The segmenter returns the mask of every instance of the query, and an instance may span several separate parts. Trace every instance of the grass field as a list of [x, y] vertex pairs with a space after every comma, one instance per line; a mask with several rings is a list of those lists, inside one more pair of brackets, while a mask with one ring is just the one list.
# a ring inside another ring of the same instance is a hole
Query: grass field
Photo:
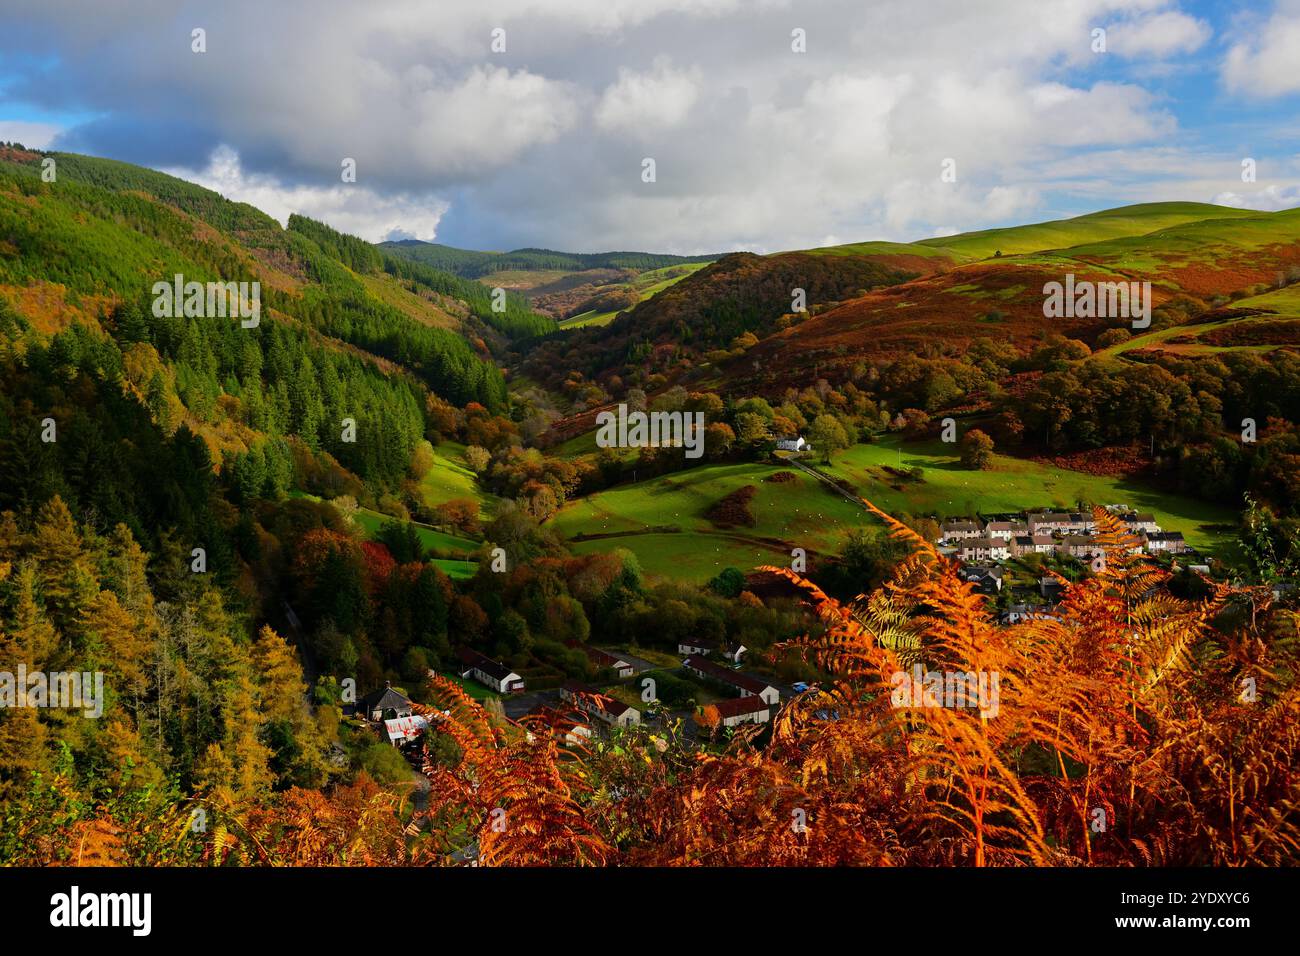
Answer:
[[[763, 481], [767, 475], [791, 468], [762, 464], [724, 464], [703, 466], [630, 485], [623, 485], [569, 503], [549, 524], [564, 537], [588, 536], [570, 545], [579, 554], [623, 548], [633, 551], [648, 574], [701, 582], [731, 565], [746, 570], [765, 563], [789, 564], [791, 548], [802, 547], [811, 554], [838, 552], [849, 529], [878, 524], [867, 513], [803, 472], [796, 472], [796, 481], [777, 484]], [[1039, 507], [1073, 507], [1080, 498], [1098, 504], [1125, 504], [1154, 514], [1163, 529], [1181, 531], [1190, 544], [1216, 554], [1234, 548], [1232, 531], [1212, 526], [1234, 524], [1234, 512], [1189, 498], [1167, 494], [1133, 479], [1099, 477], [1005, 456], [995, 456], [993, 470], [971, 472], [961, 466], [951, 446], [936, 443], [903, 445], [890, 435], [877, 444], [859, 445], [839, 454], [823, 470], [844, 480], [887, 512], [946, 517], [982, 512], [1016, 511]], [[704, 517], [706, 510], [726, 494], [749, 483], [759, 490], [751, 505], [757, 521], [755, 528], [717, 529]], [[884, 466], [925, 469], [922, 481], [902, 481], [882, 470]]]
[[[1004, 512], [1036, 507], [1073, 507], [1081, 499], [1097, 504], [1127, 504], [1138, 510], [1152, 512], [1163, 529], [1182, 532], [1190, 544], [1216, 552], [1231, 546], [1232, 534], [1204, 526], [1235, 523], [1236, 515], [1230, 510], [1191, 498], [1168, 494], [1136, 480], [1095, 476], [996, 454], [992, 470], [971, 471], [962, 467], [952, 446], [937, 442], [900, 445], [896, 436], [886, 436], [878, 444], [858, 445], [840, 454], [823, 470], [847, 480], [880, 507], [888, 511], [957, 516], [977, 511]], [[905, 469], [916, 466], [925, 469], [922, 482], [904, 482], [901, 490], [891, 486], [899, 481], [882, 470], [882, 466], [901, 467]]]
[[434, 506], [453, 499], [468, 498], [478, 501], [480, 506], [480, 518], [489, 518], [492, 512], [492, 497], [479, 488], [475, 475], [465, 464], [464, 457], [465, 445], [453, 442], [444, 442], [434, 449], [435, 465], [419, 484], [426, 505]]
[[[848, 529], [872, 522], [862, 509], [829, 491], [814, 478], [798, 471], [793, 482], [776, 484], [762, 480], [767, 476], [789, 468], [759, 464], [723, 464], [704, 466], [601, 492], [568, 504], [552, 521], [550, 526], [566, 537], [585, 534], [610, 536], [573, 543], [575, 553], [588, 553], [622, 547], [634, 552], [648, 573], [695, 581], [707, 580], [729, 565], [745, 569], [764, 563], [789, 563], [791, 549], [799, 546], [810, 552], [836, 552]], [[757, 521], [754, 528], [717, 529], [704, 517], [706, 511], [726, 494], [750, 483], [759, 490], [751, 505]]]
[[1086, 243], [1107, 243], [1113, 240], [1144, 236], [1155, 231], [1202, 221], [1259, 216], [1257, 212], [1202, 203], [1168, 202], [1127, 206], [1062, 220], [965, 233], [953, 236], [925, 239], [916, 244], [950, 250], [958, 255], [980, 259], [990, 257], [999, 252], [1008, 256], [1079, 246]]

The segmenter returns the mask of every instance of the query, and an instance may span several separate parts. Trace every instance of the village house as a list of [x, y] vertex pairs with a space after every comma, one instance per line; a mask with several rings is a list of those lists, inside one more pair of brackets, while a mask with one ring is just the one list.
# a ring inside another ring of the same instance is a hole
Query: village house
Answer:
[[579, 710], [592, 716], [612, 726], [628, 727], [640, 724], [641, 715], [638, 710], [589, 686], [576, 682], [570, 681], [561, 686], [560, 696]]
[[1007, 560], [1010, 556], [1010, 546], [1006, 539], [982, 537], [973, 539], [964, 539], [958, 545], [957, 556], [962, 562], [993, 561]]
[[718, 650], [720, 646], [717, 642], [705, 639], [687, 639], [679, 641], [677, 653], [687, 656], [693, 655], [706, 656]]
[[590, 726], [567, 715], [553, 708], [540, 706], [529, 714], [537, 720], [530, 722], [548, 730], [567, 746], [575, 746], [588, 742], [594, 734]]
[[1152, 553], [1160, 552], [1167, 553], [1184, 553], [1188, 550], [1182, 532], [1155, 532], [1147, 534], [1147, 550]]
[[1160, 532], [1160, 527], [1152, 514], [1142, 513], [1124, 515], [1123, 521], [1127, 529], [1132, 532], [1144, 532], [1148, 534]]
[[635, 672], [635, 668], [630, 662], [619, 656], [600, 649], [583, 644], [576, 644], [596, 667], [613, 671], [620, 678], [632, 677]]
[[1046, 602], [1054, 605], [1059, 602], [1064, 595], [1065, 589], [1065, 584], [1053, 577], [1042, 577], [1039, 581], [1039, 592]]
[[392, 687], [389, 682], [385, 687], [363, 697], [355, 711], [372, 722], [411, 716], [413, 711], [410, 699], [405, 695]]
[[780, 697], [778, 689], [763, 680], [714, 663], [701, 656], [692, 655], [682, 662], [684, 667], [701, 678], [709, 679], [738, 690], [742, 697], [755, 696], [772, 705], [778, 704]]
[[998, 621], [1005, 625], [1012, 625], [1033, 620], [1060, 620], [1057, 616], [1051, 613], [1049, 609], [1041, 606], [1034, 606], [1022, 603], [1010, 605], [1000, 616]]
[[965, 519], [945, 521], [941, 526], [941, 541], [954, 542], [983, 537], [984, 532], [980, 521]]
[[1028, 525], [1024, 523], [1008, 521], [990, 521], [985, 528], [986, 537], [1008, 541], [1016, 536], [1028, 534]]
[[1032, 513], [1027, 516], [1028, 527], [1031, 534], [1047, 533], [1076, 534], [1091, 532], [1095, 527], [1095, 522], [1090, 515], [1079, 513], [1047, 512], [1043, 513]]
[[732, 727], [746, 723], [767, 723], [771, 718], [771, 705], [759, 697], [752, 696], [719, 701], [712, 705], [719, 715], [721, 726]]
[[775, 446], [777, 451], [785, 451], [797, 453], [808, 450], [810, 447], [802, 436], [798, 436], [793, 438], [786, 438], [778, 439]]
[[467, 679], [472, 677], [488, 687], [500, 693], [522, 693], [525, 688], [525, 681], [520, 675], [504, 665], [468, 648], [463, 648], [458, 655], [462, 663], [461, 677]]
[[978, 592], [988, 595], [995, 595], [1001, 590], [1003, 583], [1003, 570], [998, 567], [965, 567], [958, 573], [962, 580], [974, 584]]
[[736, 643], [727, 646], [722, 653], [722, 657], [736, 665], [739, 665], [742, 657], [747, 650], [746, 646], [740, 643]]
[[1029, 554], [1051, 554], [1055, 548], [1055, 540], [1051, 534], [1043, 533], [1036, 534], [1018, 534], [1011, 541], [1011, 552], [1014, 557]]

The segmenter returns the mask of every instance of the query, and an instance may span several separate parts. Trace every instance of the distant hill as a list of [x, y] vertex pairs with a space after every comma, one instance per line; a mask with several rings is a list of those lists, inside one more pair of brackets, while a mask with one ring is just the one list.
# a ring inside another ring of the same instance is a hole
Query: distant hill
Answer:
[[[1090, 344], [1117, 324], [1111, 319], [1048, 319], [1043, 316], [1043, 286], [1068, 274], [1096, 281], [1151, 281], [1155, 313], [1151, 330], [1133, 339], [1155, 347], [1267, 348], [1298, 341], [1294, 295], [1260, 299], [1253, 315], [1221, 312], [1206, 337], [1180, 338], [1165, 331], [1207, 312], [1300, 280], [1300, 210], [1266, 213], [1201, 203], [1173, 202], [1119, 207], [1064, 220], [987, 230], [909, 243], [872, 241], [764, 256], [727, 256], [616, 317], [606, 328], [582, 330], [529, 356], [532, 369], [577, 368], [589, 375], [628, 374], [635, 369], [759, 389], [808, 380], [810, 375], [832, 374], [868, 357], [959, 352], [979, 337], [993, 338], [1022, 346], [1057, 332]], [[727, 357], [731, 338], [749, 331], [759, 342]], [[1262, 316], [1276, 321], [1239, 333], [1223, 327]], [[807, 313], [791, 314], [791, 289], [805, 289]]]
[[476, 251], [416, 240], [401, 240], [380, 243], [379, 247], [430, 266], [468, 278], [478, 278], [495, 273], [515, 270], [579, 272], [598, 269], [626, 269], [640, 272], [684, 264], [710, 262], [720, 255], [683, 256], [627, 251], [592, 253], [568, 253], [545, 249], [527, 248], [506, 252]]

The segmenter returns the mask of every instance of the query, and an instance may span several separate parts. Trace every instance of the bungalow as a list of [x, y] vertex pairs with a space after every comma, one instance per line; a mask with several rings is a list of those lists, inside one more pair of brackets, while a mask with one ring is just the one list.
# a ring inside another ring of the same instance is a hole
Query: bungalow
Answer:
[[581, 683], [570, 681], [561, 686], [560, 696], [579, 710], [589, 714], [613, 726], [626, 727], [638, 725], [641, 717], [640, 712], [629, 705], [601, 693], [597, 690]]
[[778, 439], [775, 446], [777, 451], [785, 451], [798, 453], [809, 449], [810, 447], [802, 436], [798, 436], [793, 438], [786, 438]]
[[960, 541], [971, 539], [981, 538], [984, 533], [983, 527], [978, 520], [957, 519], [944, 522], [941, 526], [941, 541]]
[[620, 678], [632, 677], [635, 672], [634, 666], [628, 661], [616, 655], [600, 649], [583, 644], [579, 644], [578, 646], [598, 668], [611, 670]]
[[525, 688], [525, 681], [521, 676], [504, 665], [468, 648], [463, 648], [458, 655], [462, 663], [461, 678], [473, 678], [499, 693], [522, 693]]
[[1147, 534], [1147, 548], [1149, 552], [1184, 553], [1188, 550], [1182, 532], [1167, 532], [1160, 531]]
[[537, 718], [537, 724], [548, 729], [568, 746], [575, 746], [589, 741], [593, 733], [590, 726], [552, 708], [539, 707], [529, 715]]
[[758, 697], [742, 697], [717, 702], [712, 705], [719, 715], [722, 726], [732, 727], [745, 723], [767, 723], [771, 718], [771, 705]]
[[746, 646], [740, 643], [736, 643], [726, 647], [722, 653], [722, 657], [730, 661], [734, 664], [739, 665], [741, 658], [747, 650]]
[[702, 678], [710, 679], [738, 690], [742, 697], [755, 696], [772, 705], [779, 703], [780, 695], [778, 689], [765, 681], [750, 675], [735, 671], [712, 662], [703, 657], [693, 655], [683, 661], [683, 667]]
[[373, 722], [412, 716], [412, 707], [410, 699], [400, 692], [392, 688], [390, 682], [382, 689], [376, 690], [362, 699], [355, 711]]
[[682, 639], [678, 645], [678, 653], [687, 656], [695, 655], [706, 656], [719, 649], [720, 645], [715, 641], [704, 639]]

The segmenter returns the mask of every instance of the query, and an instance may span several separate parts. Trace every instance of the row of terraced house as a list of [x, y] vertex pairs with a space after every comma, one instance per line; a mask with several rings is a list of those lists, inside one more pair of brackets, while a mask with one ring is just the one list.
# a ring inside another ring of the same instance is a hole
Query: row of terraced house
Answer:
[[[1028, 512], [1015, 517], [1002, 516], [986, 522], [978, 519], [954, 519], [942, 523], [938, 543], [962, 562], [1000, 561], [1029, 554], [1063, 554], [1089, 561], [1104, 560], [1104, 552], [1094, 536], [1096, 524], [1092, 514], [1081, 512]], [[1179, 554], [1189, 550], [1181, 533], [1163, 531], [1152, 515], [1133, 512], [1116, 507], [1111, 510], [1135, 539], [1132, 551]]]

